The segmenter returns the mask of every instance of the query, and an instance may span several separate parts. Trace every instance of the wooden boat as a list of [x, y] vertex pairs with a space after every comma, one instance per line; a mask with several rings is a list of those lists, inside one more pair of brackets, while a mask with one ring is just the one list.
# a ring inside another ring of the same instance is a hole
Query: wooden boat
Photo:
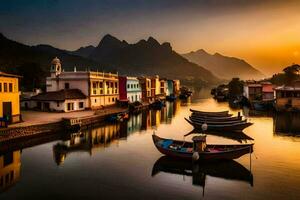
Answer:
[[[253, 152], [253, 144], [246, 144], [226, 145], [208, 144], [204, 152], [198, 152], [199, 156], [198, 161], [208, 161], [225, 160], [229, 160], [236, 159], [248, 153]], [[194, 154], [193, 147], [193, 142], [188, 142], [161, 138], [156, 135], [152, 135], [153, 141], [156, 147], [161, 153], [166, 155], [172, 157], [180, 159], [191, 160], [192, 162], [193, 152]]]
[[214, 117], [200, 116], [192, 113], [191, 117], [197, 119], [203, 120], [214, 121], [234, 121], [241, 120], [242, 118], [242, 116], [228, 117]]
[[[248, 122], [243, 122], [243, 123], [225, 124], [208, 124], [207, 129], [207, 131], [241, 131], [246, 128], [252, 125], [252, 123]], [[202, 130], [202, 125], [205, 123], [201, 123], [193, 122], [185, 118], [185, 120], [193, 126], [194, 126], [195, 129]]]
[[205, 163], [193, 163], [189, 161], [185, 160], [174, 159], [170, 157], [166, 156], [162, 156], [157, 160], [153, 166], [152, 171], [152, 178], [156, 175], [161, 172], [180, 175], [192, 176], [193, 180], [193, 184], [203, 186], [204, 188], [205, 182], [205, 176], [208, 175], [213, 177], [217, 177], [230, 180], [237, 180], [246, 182], [253, 186], [253, 174], [249, 170], [239, 163], [233, 160], [228, 160], [220, 162], [217, 164], [209, 162]]
[[222, 116], [224, 117], [231, 116], [233, 115], [228, 113], [229, 111], [212, 112], [207, 112], [191, 109], [189, 110], [193, 113], [199, 114], [197, 115], [210, 116], [215, 116], [219, 117]]
[[193, 122], [199, 123], [214, 124], [227, 124], [242, 123], [246, 123], [247, 121], [246, 119], [244, 120], [227, 121], [216, 121], [203, 119], [199, 119], [191, 117], [188, 118]]

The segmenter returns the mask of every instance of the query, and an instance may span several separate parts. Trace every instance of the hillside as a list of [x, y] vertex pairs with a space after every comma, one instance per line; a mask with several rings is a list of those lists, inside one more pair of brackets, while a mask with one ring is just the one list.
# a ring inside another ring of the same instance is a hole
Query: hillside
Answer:
[[153, 75], [157, 74], [163, 77], [178, 79], [193, 83], [214, 83], [220, 81], [211, 72], [194, 63], [190, 62], [174, 51], [172, 49], [170, 43], [164, 43], [160, 44], [158, 41], [151, 37], [146, 40], [141, 40], [134, 44], [130, 44], [123, 40], [122, 41], [110, 35], [106, 35], [88, 57], [90, 59], [94, 60], [112, 70], [115, 70], [122, 74], [135, 75]]
[[207, 53], [205, 50], [201, 49], [197, 51], [181, 55], [186, 58], [190, 61], [202, 66], [209, 70], [213, 73], [220, 78], [230, 79], [234, 77], [238, 77], [242, 79], [260, 79], [264, 77], [264, 75], [248, 63], [246, 61], [233, 57], [224, 56], [218, 53], [212, 54], [214, 55]]

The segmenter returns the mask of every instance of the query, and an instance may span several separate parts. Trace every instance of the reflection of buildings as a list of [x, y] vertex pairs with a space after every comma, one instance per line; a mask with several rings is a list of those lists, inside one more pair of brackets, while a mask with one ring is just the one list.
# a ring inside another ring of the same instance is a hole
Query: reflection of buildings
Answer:
[[9, 152], [4, 154], [0, 156], [0, 191], [3, 191], [7, 189], [18, 181], [20, 177], [20, 169], [21, 165], [20, 156], [20, 150], [16, 150], [18, 151]]
[[168, 105], [161, 110], [143, 110], [140, 114], [136, 115], [131, 115], [128, 121], [124, 121], [119, 123], [113, 124], [108, 124], [100, 127], [94, 128], [78, 133], [71, 134], [67, 140], [60, 142], [53, 146], [53, 152], [55, 161], [58, 165], [65, 161], [67, 155], [73, 152], [86, 152], [92, 155], [94, 151], [104, 148], [108, 146], [113, 142], [118, 142], [119, 139], [125, 138], [129, 135], [133, 133], [138, 132], [142, 130], [152, 129], [153, 127], [157, 127], [162, 123], [170, 121], [180, 107], [180, 102], [175, 101], [167, 104]]
[[285, 112], [278, 112], [274, 117], [273, 121], [274, 131], [275, 134], [285, 133], [289, 133], [300, 134], [300, 115], [299, 113]]
[[110, 144], [120, 138], [120, 124], [108, 124], [110, 125], [103, 126], [96, 128], [91, 129], [78, 133], [71, 134], [70, 138], [69, 140], [60, 142], [53, 146], [54, 159], [58, 165], [62, 163], [65, 159], [67, 155], [73, 152], [86, 152], [92, 155], [94, 151], [107, 147]]

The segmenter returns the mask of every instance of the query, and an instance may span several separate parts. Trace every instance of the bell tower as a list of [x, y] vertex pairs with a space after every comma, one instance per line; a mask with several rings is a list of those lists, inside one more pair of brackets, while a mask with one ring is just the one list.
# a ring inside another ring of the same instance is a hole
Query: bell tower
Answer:
[[62, 70], [61, 68], [61, 64], [60, 60], [56, 57], [52, 60], [51, 65], [51, 70], [50, 68], [51, 76], [51, 77], [55, 77], [59, 75], [60, 74]]

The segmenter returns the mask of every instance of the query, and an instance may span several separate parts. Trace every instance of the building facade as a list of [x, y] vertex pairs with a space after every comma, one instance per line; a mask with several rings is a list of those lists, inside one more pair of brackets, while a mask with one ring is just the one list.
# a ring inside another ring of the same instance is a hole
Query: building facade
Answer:
[[262, 89], [262, 85], [259, 83], [252, 82], [248, 82], [247, 84], [246, 82], [243, 88], [243, 94], [247, 99], [248, 97], [249, 101], [258, 100], [262, 100], [262, 93], [263, 95]]
[[74, 67], [74, 71], [66, 72], [62, 71], [60, 60], [55, 57], [51, 63], [51, 76], [46, 78], [46, 82], [47, 92], [51, 92], [66, 89], [77, 89], [81, 90], [83, 94], [87, 96], [87, 100], [86, 105], [87, 108], [96, 109], [106, 106], [112, 105], [116, 103], [119, 98], [119, 83], [118, 74], [90, 71], [77, 71]]
[[160, 84], [160, 80], [158, 75], [157, 75], [153, 77], [151, 77], [151, 97], [153, 101], [158, 95], [160, 95], [160, 88], [161, 90]]
[[69, 112], [85, 110], [87, 106], [87, 97], [78, 89], [64, 89], [62, 90], [42, 93], [32, 97], [28, 103], [28, 108], [33, 109], [35, 109], [45, 111]]
[[138, 79], [139, 81], [142, 93], [142, 101], [147, 102], [148, 102], [151, 97], [151, 79], [147, 77], [139, 77]]
[[142, 90], [141, 85], [138, 78], [136, 77], [131, 77], [119, 76], [119, 93], [120, 101], [125, 101], [125, 100], [131, 103], [138, 101], [142, 101]]
[[6, 118], [11, 123], [15, 123], [20, 121], [20, 103], [19, 90], [18, 79], [22, 77], [16, 75], [0, 72], [0, 118]]

